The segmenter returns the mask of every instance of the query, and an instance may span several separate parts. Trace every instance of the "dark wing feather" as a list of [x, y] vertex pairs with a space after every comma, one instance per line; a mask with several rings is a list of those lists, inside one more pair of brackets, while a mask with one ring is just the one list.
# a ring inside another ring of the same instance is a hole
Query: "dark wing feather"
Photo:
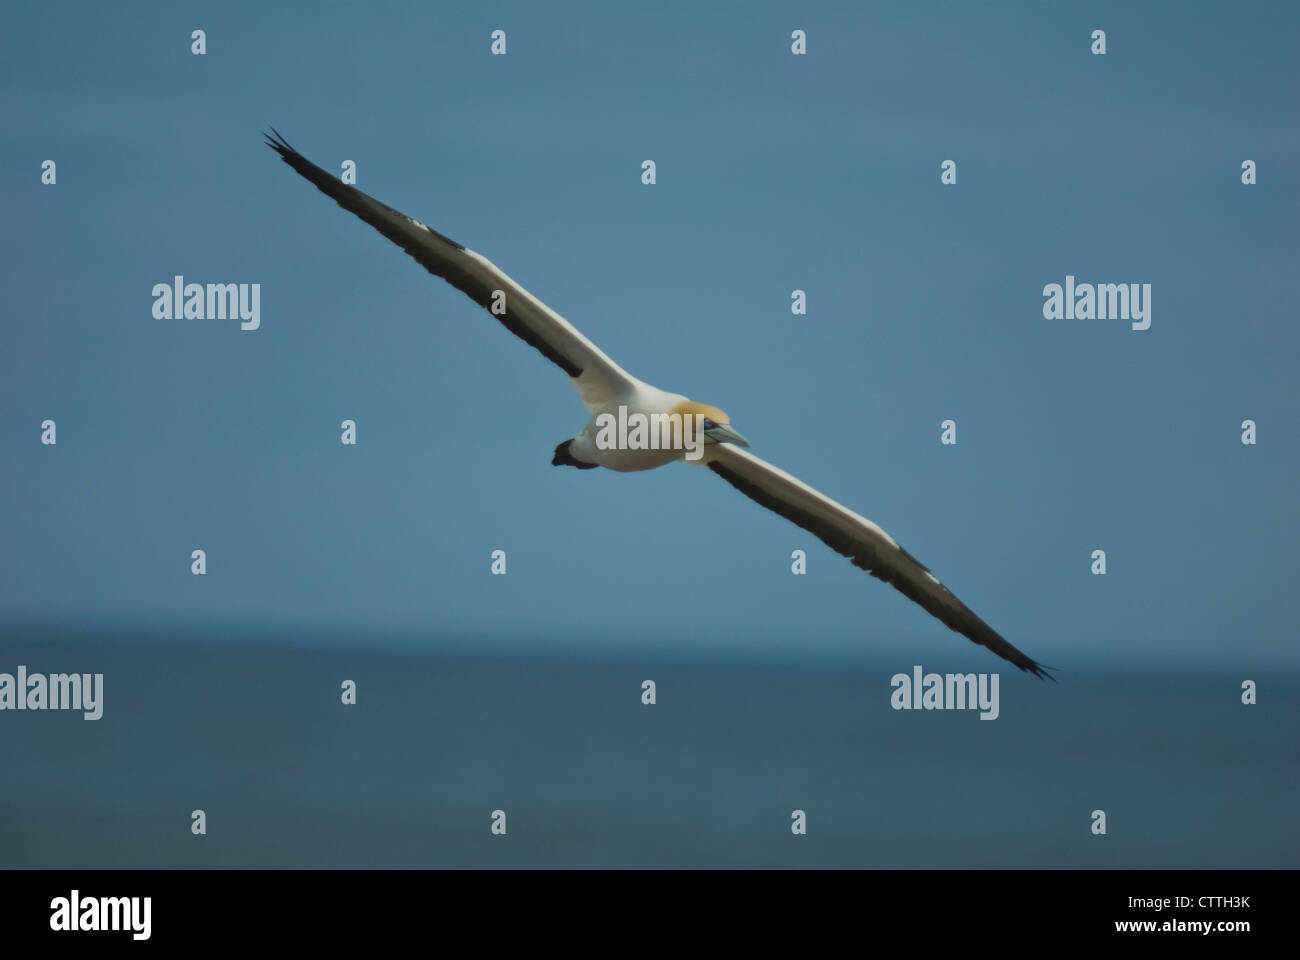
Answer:
[[748, 452], [726, 443], [709, 448], [708, 466], [731, 485], [761, 505], [781, 515], [811, 533], [859, 567], [892, 586], [948, 626], [1025, 671], [1042, 678], [1050, 676], [1041, 665], [1010, 644], [967, 607], [928, 570], [877, 525], [842, 506], [801, 481]]
[[563, 369], [572, 379], [587, 405], [631, 378], [567, 321], [521, 287], [487, 259], [425, 225], [380, 202], [307, 160], [272, 129], [265, 142], [292, 168], [347, 211], [353, 213], [403, 249], [431, 273], [442, 278], [490, 311], [496, 290], [505, 293], [505, 313], [493, 314], [505, 327]]

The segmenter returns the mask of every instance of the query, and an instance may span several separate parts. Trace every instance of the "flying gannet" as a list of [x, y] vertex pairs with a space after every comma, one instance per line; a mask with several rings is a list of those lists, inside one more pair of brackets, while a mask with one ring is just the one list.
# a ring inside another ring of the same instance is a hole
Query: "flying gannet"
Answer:
[[598, 443], [600, 427], [615, 415], [694, 419], [703, 428], [698, 461], [751, 499], [802, 527], [873, 576], [891, 585], [946, 625], [1027, 672], [1046, 678], [1045, 668], [1001, 637], [879, 526], [746, 450], [748, 442], [730, 426], [730, 419], [722, 410], [648, 385], [627, 373], [570, 323], [515, 282], [488, 259], [347, 184], [302, 156], [273, 129], [266, 141], [288, 165], [332, 199], [398, 245], [425, 268], [489, 309], [504, 326], [565, 371], [591, 416], [582, 432], [556, 446], [552, 463], [586, 469], [602, 467], [618, 471], [646, 470], [689, 457], [683, 448], [641, 449]]

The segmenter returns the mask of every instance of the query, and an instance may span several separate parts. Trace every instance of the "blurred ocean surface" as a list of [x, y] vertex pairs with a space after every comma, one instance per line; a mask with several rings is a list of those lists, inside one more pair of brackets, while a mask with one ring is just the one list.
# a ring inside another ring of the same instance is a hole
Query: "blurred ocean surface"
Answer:
[[[93, 722], [72, 711], [0, 711], [0, 867], [114, 868], [183, 867], [858, 868], [1028, 867], [1240, 868], [1300, 866], [1300, 677], [1240, 676], [1223, 669], [1162, 673], [1150, 668], [1122, 676], [1059, 674], [1060, 684], [1034, 681], [979, 650], [949, 665], [923, 664], [926, 669], [1001, 671], [1000, 718], [983, 722], [974, 711], [893, 711], [888, 678], [913, 666], [896, 660], [694, 659], [643, 643], [644, 656], [541, 655], [535, 642], [509, 654], [510, 638], [427, 635], [389, 644], [360, 634], [191, 628], [141, 639], [113, 629], [6, 629], [0, 644], [0, 671], [104, 673], [104, 716]], [[1260, 682], [1259, 705], [1240, 704], [1241, 680]], [[1093, 809], [1106, 810], [1108, 835], [1094, 838], [1089, 829]], [[508, 836], [490, 834], [491, 811], [506, 810]], [[339, 703], [343, 679], [357, 682], [358, 705]], [[207, 811], [207, 836], [189, 832], [193, 809]], [[808, 835], [791, 835], [791, 810], [807, 813]], [[657, 683], [657, 705], [641, 705], [641, 682]]]

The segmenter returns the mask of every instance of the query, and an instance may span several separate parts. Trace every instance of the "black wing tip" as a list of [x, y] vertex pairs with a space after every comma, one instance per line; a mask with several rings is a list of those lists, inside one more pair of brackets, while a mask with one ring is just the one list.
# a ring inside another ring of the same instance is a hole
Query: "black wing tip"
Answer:
[[[998, 640], [997, 644], [990, 643], [988, 636], [978, 637], [958, 628], [954, 627], [957, 631], [1024, 672], [1032, 675], [1041, 680], [1050, 680], [1054, 683], [1060, 683], [1051, 673], [1059, 668], [1044, 665], [1034, 660], [1009, 643], [999, 635], [991, 631], [992, 637]], [[987, 625], [980, 621], [980, 625], [987, 629]]]
[[272, 126], [269, 133], [263, 132], [265, 143], [279, 154], [283, 158], [287, 160], [290, 155], [299, 155], [298, 153], [276, 129]]
[[1027, 665], [1016, 664], [1020, 669], [1037, 677], [1041, 680], [1046, 680], [1050, 679], [1053, 683], [1059, 683], [1056, 678], [1051, 672], [1060, 668], [1046, 666], [1031, 660]]

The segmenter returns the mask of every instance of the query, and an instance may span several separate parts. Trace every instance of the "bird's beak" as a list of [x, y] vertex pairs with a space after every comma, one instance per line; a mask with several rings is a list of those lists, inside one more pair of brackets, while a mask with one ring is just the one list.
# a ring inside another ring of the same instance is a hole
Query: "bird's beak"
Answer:
[[713, 426], [705, 429], [704, 434], [710, 440], [717, 443], [732, 443], [741, 447], [750, 447], [749, 443], [743, 436], [726, 425], [720, 424], [714, 424]]

